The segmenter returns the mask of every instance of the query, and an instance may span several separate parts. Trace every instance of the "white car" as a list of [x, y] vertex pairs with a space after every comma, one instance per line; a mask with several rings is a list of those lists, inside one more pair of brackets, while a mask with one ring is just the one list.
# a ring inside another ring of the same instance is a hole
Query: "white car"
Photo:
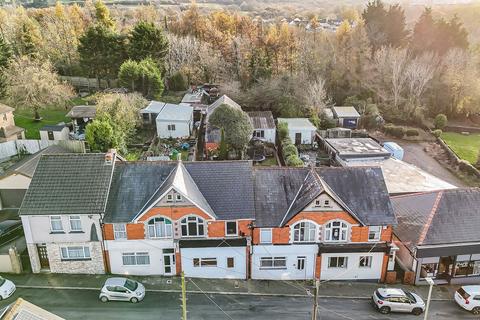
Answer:
[[469, 286], [462, 286], [456, 291], [454, 296], [456, 303], [464, 309], [471, 312], [476, 315], [480, 315], [480, 285], [473, 285]]
[[373, 303], [376, 308], [379, 312], [383, 314], [387, 314], [391, 312], [400, 312], [411, 313], [415, 315], [419, 315], [423, 313], [425, 309], [425, 304], [421, 297], [416, 294], [412, 292], [401, 289], [393, 288], [378, 288], [374, 293], [372, 297]]
[[13, 282], [2, 277], [0, 277], [0, 300], [6, 299], [10, 297], [15, 292], [16, 288], [16, 287]]
[[145, 296], [145, 287], [137, 281], [126, 278], [119, 278], [111, 278], [107, 279], [105, 283], [100, 292], [99, 299], [103, 302], [107, 302], [112, 300], [123, 301], [129, 301], [133, 303], [136, 303], [143, 300]]

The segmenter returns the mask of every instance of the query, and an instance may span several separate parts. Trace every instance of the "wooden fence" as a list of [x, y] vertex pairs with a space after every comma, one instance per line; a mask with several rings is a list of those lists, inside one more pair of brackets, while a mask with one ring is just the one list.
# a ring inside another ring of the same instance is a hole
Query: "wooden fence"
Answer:
[[117, 81], [111, 79], [110, 84], [105, 80], [100, 80], [100, 84], [96, 78], [77, 77], [67, 76], [60, 76], [61, 80], [68, 82], [72, 86], [79, 91], [86, 91], [90, 92], [102, 90], [113, 87], [113, 88], [117, 86]]

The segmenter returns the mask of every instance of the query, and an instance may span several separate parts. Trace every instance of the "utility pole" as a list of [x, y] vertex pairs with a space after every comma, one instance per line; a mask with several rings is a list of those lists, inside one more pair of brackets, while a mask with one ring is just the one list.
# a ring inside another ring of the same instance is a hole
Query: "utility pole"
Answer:
[[181, 275], [181, 281], [182, 299], [182, 320], [187, 320], [187, 315], [186, 300], [186, 289], [184, 273], [182, 270]]
[[315, 285], [314, 298], [313, 307], [312, 320], [317, 320], [318, 306], [318, 294], [320, 282], [317, 278], [315, 281]]

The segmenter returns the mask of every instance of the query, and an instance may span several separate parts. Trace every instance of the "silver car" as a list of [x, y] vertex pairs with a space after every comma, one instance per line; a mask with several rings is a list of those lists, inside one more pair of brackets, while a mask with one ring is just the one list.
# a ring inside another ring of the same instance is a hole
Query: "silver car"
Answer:
[[129, 301], [133, 303], [136, 303], [143, 300], [145, 296], [145, 287], [137, 281], [126, 278], [111, 278], [107, 279], [101, 290], [99, 298], [102, 302], [107, 302], [112, 300], [123, 301]]
[[411, 313], [415, 315], [419, 315], [423, 313], [425, 309], [425, 304], [421, 297], [416, 294], [412, 292], [401, 289], [393, 288], [379, 288], [373, 293], [372, 300], [374, 305], [380, 313], [385, 314], [392, 312], [400, 312]]

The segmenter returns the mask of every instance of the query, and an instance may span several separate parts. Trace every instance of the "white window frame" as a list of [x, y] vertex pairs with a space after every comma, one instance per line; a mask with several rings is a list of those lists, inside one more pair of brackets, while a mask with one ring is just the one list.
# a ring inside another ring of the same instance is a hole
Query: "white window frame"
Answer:
[[[114, 238], [115, 240], [126, 239], [127, 239], [126, 223], [117, 223], [115, 224], [113, 224]], [[122, 229], [120, 230], [115, 230], [117, 229]]]
[[[327, 267], [329, 269], [347, 269], [348, 267], [348, 257], [346, 256], [330, 256], [329, 258], [328, 256]], [[335, 266], [331, 266], [331, 262], [333, 259], [337, 259], [336, 260]], [[344, 263], [341, 265], [339, 265], [340, 259], [340, 258], [344, 259]]]
[[254, 131], [254, 137], [257, 138], [264, 139], [265, 137], [265, 130], [261, 129], [259, 129]]
[[[372, 263], [373, 257], [374, 256], [368, 255], [364, 256], [360, 256], [359, 261], [359, 268], [366, 269], [368, 269], [372, 267]], [[365, 265], [361, 266], [363, 260], [364, 261], [366, 262]]]
[[[150, 256], [148, 252], [126, 252], [122, 253], [122, 265], [125, 266], [143, 266], [150, 265]], [[133, 258], [133, 263], [131, 264], [129, 263], [125, 264], [125, 260], [123, 259], [126, 257]], [[140, 258], [146, 258], [145, 263], [139, 263], [139, 261], [144, 261], [139, 259]]]
[[173, 195], [171, 194], [167, 194], [166, 198], [166, 202], [169, 203], [173, 202]]
[[[61, 260], [91, 260], [90, 248], [87, 246], [69, 246], [65, 247], [61, 247], [60, 250], [61, 256]], [[81, 250], [83, 254], [83, 256], [78, 256], [72, 257], [71, 254], [70, 250]]]
[[[382, 226], [369, 226], [368, 239], [368, 241], [380, 241], [381, 238], [382, 228], [383, 230]], [[370, 236], [372, 233], [374, 236], [373, 240], [372, 238], [371, 240]], [[375, 230], [376, 229], [378, 230]]]
[[[273, 241], [273, 229], [271, 228], [260, 228], [259, 235], [259, 240], [260, 244], [271, 244]], [[263, 238], [266, 237], [262, 234], [264, 233], [268, 233], [269, 235], [269, 240], [267, 241]]]
[[[59, 215], [53, 215], [49, 217], [50, 219], [50, 226], [51, 232], [56, 233], [54, 232], [63, 233], [64, 231], [62, 217]], [[54, 229], [53, 225], [52, 220], [55, 220], [54, 219], [58, 221], [60, 222], [60, 225], [61, 229]], [[58, 217], [58, 220], [57, 219]]]
[[[225, 234], [227, 237], [232, 236], [238, 236], [238, 222], [235, 220], [231, 220], [229, 221], [225, 221]], [[235, 223], [235, 233], [230, 233], [229, 235], [228, 230], [227, 224], [229, 223]]]
[[[216, 267], [218, 266], [218, 262], [216, 257], [210, 257], [206, 258], [193, 258], [192, 261], [193, 267], [198, 268], [209, 268]], [[213, 264], [209, 264], [213, 262], [215, 263]]]
[[[190, 216], [186, 216], [180, 220], [180, 229], [182, 237], [205, 237], [206, 235], [206, 225], [205, 221], [206, 220], [201, 217], [194, 215], [188, 215]], [[190, 235], [189, 227], [189, 223], [194, 221], [192, 220], [189, 221], [189, 218], [193, 218], [192, 217], [196, 218], [195, 222], [196, 224], [196, 235]], [[184, 225], [186, 228], [187, 234], [183, 234], [183, 229]], [[200, 233], [200, 225], [204, 226], [202, 227], [203, 231], [201, 235]]]
[[[324, 237], [324, 241], [327, 242], [347, 242], [349, 238], [349, 231], [350, 229], [349, 224], [344, 221], [340, 220], [333, 220], [328, 222], [325, 226], [324, 231], [325, 236]], [[339, 229], [339, 238], [338, 240], [332, 239], [334, 231], [334, 229]], [[336, 226], [332, 225], [335, 223], [340, 223], [340, 226]]]
[[[152, 239], [167, 238], [171, 238], [173, 235], [173, 222], [172, 220], [162, 216], [156, 216], [151, 218], [146, 222], [148, 238]], [[162, 222], [160, 221], [154, 221], [157, 220], [161, 220], [159, 219], [163, 219], [163, 228], [161, 226]], [[161, 228], [162, 228], [158, 233], [157, 225]], [[168, 224], [166, 223], [167, 220], [171, 222]], [[163, 232], [163, 235], [160, 234]], [[153, 223], [149, 222], [153, 221]], [[153, 229], [153, 233], [152, 235], [152, 231]]]
[[174, 124], [168, 124], [167, 126], [167, 130], [170, 131], [176, 131], [176, 125]]
[[[69, 215], [69, 220], [70, 232], [83, 232], [82, 224], [81, 220], [81, 216], [77, 215], [71, 215], [70, 217]], [[72, 224], [72, 220], [79, 223], [80, 228], [78, 229], [74, 229]]]
[[176, 194], [175, 197], [176, 201], [182, 201], [182, 195], [180, 194]]
[[[303, 221], [298, 221], [298, 222], [291, 226], [292, 242], [295, 243], [309, 243], [316, 242], [318, 239], [318, 226], [314, 222], [307, 220], [301, 220]], [[304, 238], [303, 240], [300, 240], [301, 231], [302, 229], [304, 230], [303, 234]], [[312, 234], [311, 234], [313, 230], [313, 239], [313, 240], [310, 239]], [[314, 226], [312, 231], [311, 226]], [[297, 235], [298, 239], [296, 240]]]
[[[269, 256], [267, 257], [260, 257], [259, 264], [259, 269], [262, 270], [283, 270], [287, 269], [287, 257], [283, 256]], [[264, 265], [264, 263], [271, 264], [269, 265]], [[280, 264], [281, 262], [281, 265], [277, 265]]]

